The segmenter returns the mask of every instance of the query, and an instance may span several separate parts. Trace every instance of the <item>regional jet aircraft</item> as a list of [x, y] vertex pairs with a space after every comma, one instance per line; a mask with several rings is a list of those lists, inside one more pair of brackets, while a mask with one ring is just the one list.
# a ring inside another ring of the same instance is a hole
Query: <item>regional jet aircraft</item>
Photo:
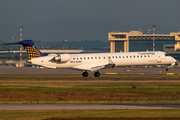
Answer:
[[7, 45], [12, 44], [22, 44], [26, 52], [30, 59], [26, 61], [29, 63], [34, 64], [39, 66], [43, 66], [49, 68], [70, 68], [74, 69], [81, 70], [83, 71], [82, 75], [83, 77], [87, 77], [88, 76], [88, 72], [93, 72], [95, 71], [94, 75], [95, 77], [99, 77], [100, 75], [99, 70], [107, 68], [113, 68], [116, 66], [127, 66], [148, 65], [167, 65], [166, 71], [170, 70], [169, 69], [169, 66], [174, 65], [176, 61], [175, 59], [164, 52], [158, 51], [135, 52], [126, 52], [106, 53], [97, 53], [77, 54], [53, 54], [41, 53], [38, 49], [34, 44], [32, 40], [25, 40], [15, 43], [10, 43]]

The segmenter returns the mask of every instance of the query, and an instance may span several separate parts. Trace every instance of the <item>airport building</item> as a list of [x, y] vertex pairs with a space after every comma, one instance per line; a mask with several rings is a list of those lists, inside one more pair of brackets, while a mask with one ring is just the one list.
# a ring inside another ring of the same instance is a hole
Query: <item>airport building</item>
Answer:
[[155, 51], [164, 51], [170, 54], [174, 57], [179, 60], [180, 58], [180, 32], [172, 32], [169, 34], [145, 34], [140, 31], [127, 31], [123, 32], [119, 31], [113, 31], [108, 33], [108, 39], [110, 42], [110, 52], [118, 52], [122, 51], [123, 52], [142, 51], [153, 51], [153, 36], [155, 39]]

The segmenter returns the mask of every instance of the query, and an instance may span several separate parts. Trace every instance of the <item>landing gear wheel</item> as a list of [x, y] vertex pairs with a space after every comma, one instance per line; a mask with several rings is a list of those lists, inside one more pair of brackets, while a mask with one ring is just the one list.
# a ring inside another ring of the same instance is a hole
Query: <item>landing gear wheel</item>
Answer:
[[84, 77], [88, 77], [88, 72], [83, 72], [82, 75]]
[[169, 71], [169, 68], [166, 68], [166, 71]]
[[95, 77], [99, 77], [100, 75], [100, 73], [99, 72], [95, 72], [94, 75]]

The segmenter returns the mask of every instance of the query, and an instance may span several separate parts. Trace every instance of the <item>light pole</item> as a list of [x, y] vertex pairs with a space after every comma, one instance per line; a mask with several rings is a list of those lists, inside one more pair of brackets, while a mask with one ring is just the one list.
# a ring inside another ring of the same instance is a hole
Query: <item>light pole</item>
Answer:
[[[22, 30], [23, 26], [21, 25], [19, 26], [20, 30], [20, 41], [22, 41]], [[22, 45], [20, 45], [20, 60], [22, 60]], [[21, 65], [20, 64], [20, 66], [21, 66]]]
[[155, 35], [155, 29], [156, 25], [152, 25], [153, 29], [153, 51], [155, 51], [155, 38], [154, 33]]
[[67, 40], [63, 40], [63, 41], [65, 44], [65, 50], [66, 48], [66, 43], [70, 42]]
[[45, 37], [41, 37], [41, 47], [43, 50], [43, 38]]
[[[12, 53], [12, 60], [13, 58], [13, 44], [12, 45], [12, 49], [11, 47]], [[13, 43], [13, 39], [15, 39], [15, 37], [10, 37], [11, 40], [12, 38], [12, 43]]]

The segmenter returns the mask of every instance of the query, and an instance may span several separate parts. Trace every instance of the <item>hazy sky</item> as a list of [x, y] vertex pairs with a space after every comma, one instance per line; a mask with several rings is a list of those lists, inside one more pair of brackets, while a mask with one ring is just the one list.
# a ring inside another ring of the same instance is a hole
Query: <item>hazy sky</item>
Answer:
[[110, 22], [115, 22], [124, 25], [128, 24], [131, 25], [140, 25], [149, 24], [164, 25], [174, 27], [180, 27], [179, 20], [180, 22], [180, 0], [0, 0], [0, 17], [1, 15], [0, 23], [10, 23], [16, 25], [40, 22], [46, 22], [55, 19], [60, 18], [64, 18], [72, 20], [87, 20], [101, 23]]

